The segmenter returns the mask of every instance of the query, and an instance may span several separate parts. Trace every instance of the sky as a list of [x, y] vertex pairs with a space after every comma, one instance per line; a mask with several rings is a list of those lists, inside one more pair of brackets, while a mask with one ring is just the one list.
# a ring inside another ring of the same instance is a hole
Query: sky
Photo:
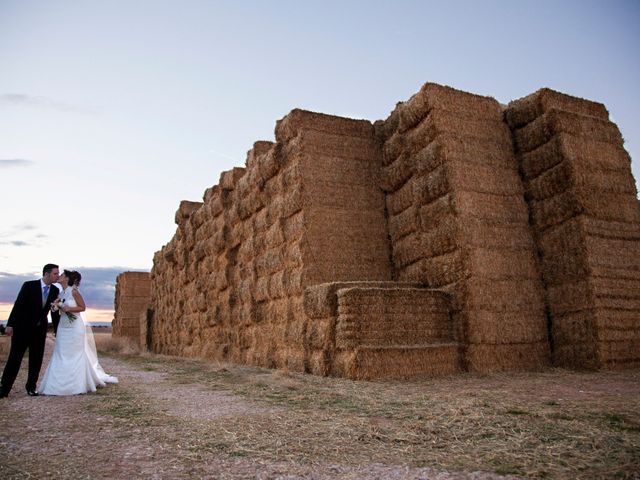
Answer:
[[640, 1], [576, 1], [427, 1], [325, 0], [321, 2], [220, 0], [0, 0], [0, 319], [17, 294], [21, 281], [38, 278], [45, 262], [81, 270], [87, 303], [97, 309], [112, 310], [115, 278], [122, 271], [151, 269], [154, 254], [175, 234], [174, 214], [181, 199], [200, 201], [205, 189], [217, 183], [221, 172], [244, 164], [247, 152], [256, 140], [274, 140], [274, 123], [295, 108], [375, 121], [386, 118], [397, 102], [407, 99], [428, 81], [492, 97], [504, 104], [545, 87], [604, 103], [625, 138], [636, 179], [640, 174], [640, 27]]

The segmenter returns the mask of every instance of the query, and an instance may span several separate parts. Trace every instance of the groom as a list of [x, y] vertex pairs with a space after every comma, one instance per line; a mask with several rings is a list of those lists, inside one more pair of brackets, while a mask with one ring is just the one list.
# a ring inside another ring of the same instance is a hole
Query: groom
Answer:
[[25, 351], [29, 349], [28, 379], [26, 385], [26, 389], [29, 396], [38, 396], [36, 386], [42, 364], [48, 323], [47, 317], [51, 304], [57, 297], [59, 292], [57, 287], [51, 284], [57, 282], [59, 275], [59, 266], [52, 264], [46, 264], [43, 269], [43, 275], [40, 280], [28, 281], [23, 284], [9, 316], [6, 328], [6, 334], [12, 337], [10, 352], [2, 376], [0, 388], [0, 398], [8, 396], [18, 373]]

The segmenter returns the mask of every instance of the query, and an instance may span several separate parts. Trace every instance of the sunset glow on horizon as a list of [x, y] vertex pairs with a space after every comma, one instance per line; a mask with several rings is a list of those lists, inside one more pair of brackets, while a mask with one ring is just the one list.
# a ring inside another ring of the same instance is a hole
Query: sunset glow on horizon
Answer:
[[[86, 317], [91, 323], [98, 322], [112, 322], [114, 315], [114, 310], [100, 309], [87, 308], [85, 313]], [[13, 306], [13, 304], [9, 303], [0, 303], [0, 320], [7, 320]]]

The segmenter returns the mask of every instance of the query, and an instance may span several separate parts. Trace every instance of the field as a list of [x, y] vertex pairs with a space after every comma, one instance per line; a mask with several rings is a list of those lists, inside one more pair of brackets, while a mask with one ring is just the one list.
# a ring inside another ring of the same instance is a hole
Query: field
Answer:
[[[105, 371], [117, 375], [121, 384], [100, 389], [97, 393], [71, 397], [27, 397], [23, 389], [26, 363], [9, 398], [0, 400], [0, 478], [351, 478], [434, 479], [543, 478], [640, 478], [640, 372], [575, 372], [553, 369], [542, 372], [492, 375], [465, 375], [410, 382], [361, 382], [147, 354], [135, 355], [135, 348], [112, 340], [108, 333], [96, 334]], [[48, 341], [47, 358], [54, 342]]]

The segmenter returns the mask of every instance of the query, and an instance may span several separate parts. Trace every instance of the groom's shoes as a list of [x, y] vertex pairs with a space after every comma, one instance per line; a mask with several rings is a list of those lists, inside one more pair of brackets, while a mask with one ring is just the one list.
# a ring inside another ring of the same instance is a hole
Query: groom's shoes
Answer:
[[27, 390], [27, 392], [28, 396], [35, 397], [39, 396], [40, 394], [35, 390]]
[[4, 398], [8, 397], [8, 393], [0, 390], [0, 398]]

